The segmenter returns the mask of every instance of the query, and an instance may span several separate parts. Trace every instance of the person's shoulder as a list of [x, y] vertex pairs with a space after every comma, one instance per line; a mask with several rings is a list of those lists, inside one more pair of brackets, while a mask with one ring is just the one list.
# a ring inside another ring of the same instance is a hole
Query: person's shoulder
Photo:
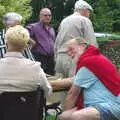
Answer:
[[27, 27], [35, 27], [39, 25], [41, 23], [39, 22], [34, 22], [36, 23], [31, 23], [26, 26]]
[[68, 16], [62, 20], [63, 23], [67, 21], [74, 21], [72, 22], [76, 21], [75, 22], [79, 21], [77, 22], [84, 21], [90, 21], [89, 18], [88, 18], [84, 16], [82, 16], [74, 13]]
[[65, 21], [69, 20], [67, 19], [72, 19], [70, 18], [74, 15], [72, 14], [63, 18], [62, 22]]
[[77, 19], [83, 21], [89, 21], [91, 20], [87, 17], [80, 15], [76, 15], [74, 16], [76, 20]]
[[[78, 75], [85, 76], [85, 77], [89, 76], [96, 77], [92, 71], [88, 68], [84, 66], [80, 68], [77, 73]], [[86, 76], [86, 75], [87, 75], [87, 76]]]
[[84, 26], [85, 25], [92, 25], [92, 24], [91, 20], [87, 17], [79, 15], [77, 16], [76, 16], [75, 20], [76, 18], [76, 23], [79, 23]]
[[88, 17], [82, 16], [81, 15], [81, 19], [86, 22], [89, 23], [91, 23], [91, 21]]
[[35, 61], [25, 58], [22, 59], [26, 65], [30, 65], [39, 66], [42, 64], [39, 62]]
[[63, 26], [69, 22], [73, 21], [72, 14], [71, 15], [64, 17], [60, 24], [60, 25], [64, 25]]
[[78, 71], [82, 71], [89, 72], [90, 70], [86, 67], [85, 66], [81, 67]]
[[39, 21], [32, 24], [34, 26], [40, 25], [42, 23]]
[[30, 69], [28, 70], [32, 70], [37, 73], [35, 74], [37, 74], [41, 71], [42, 73], [43, 69], [41, 67], [41, 63], [40, 62], [29, 60], [31, 59], [24, 58], [23, 60], [22, 58], [22, 64], [25, 66], [23, 67]]

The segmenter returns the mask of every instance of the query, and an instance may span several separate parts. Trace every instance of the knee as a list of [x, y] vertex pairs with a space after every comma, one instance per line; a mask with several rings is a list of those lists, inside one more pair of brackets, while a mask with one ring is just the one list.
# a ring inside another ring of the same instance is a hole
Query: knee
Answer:
[[71, 115], [68, 116], [64, 114], [62, 114], [57, 117], [62, 120], [74, 120], [72, 119], [71, 119]]
[[85, 120], [84, 117], [84, 115], [79, 112], [75, 111], [77, 112], [72, 113], [71, 120]]

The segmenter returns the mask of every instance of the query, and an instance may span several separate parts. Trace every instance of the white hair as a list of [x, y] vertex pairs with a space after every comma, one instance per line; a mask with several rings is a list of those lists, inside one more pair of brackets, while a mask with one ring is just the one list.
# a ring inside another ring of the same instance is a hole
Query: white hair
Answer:
[[92, 6], [87, 3], [87, 2], [83, 0], [79, 0], [75, 3], [74, 10], [83, 10], [87, 9], [93, 11], [93, 10]]
[[6, 13], [3, 18], [3, 23], [6, 24], [13, 24], [15, 20], [16, 21], [20, 21], [21, 23], [22, 19], [22, 16], [20, 14], [13, 12], [8, 12], [10, 13]]

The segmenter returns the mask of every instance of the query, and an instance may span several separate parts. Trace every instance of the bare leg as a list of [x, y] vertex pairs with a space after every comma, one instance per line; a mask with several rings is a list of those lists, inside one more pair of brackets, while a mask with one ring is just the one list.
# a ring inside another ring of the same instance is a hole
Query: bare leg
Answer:
[[98, 110], [96, 108], [92, 107], [89, 107], [84, 109], [78, 110], [74, 109], [65, 111], [59, 116], [62, 120], [100, 120], [100, 114]]
[[61, 118], [59, 119], [66, 120], [71, 120], [72, 116], [72, 113], [78, 110], [77, 109], [75, 106], [75, 108], [68, 110], [65, 111], [57, 117]]

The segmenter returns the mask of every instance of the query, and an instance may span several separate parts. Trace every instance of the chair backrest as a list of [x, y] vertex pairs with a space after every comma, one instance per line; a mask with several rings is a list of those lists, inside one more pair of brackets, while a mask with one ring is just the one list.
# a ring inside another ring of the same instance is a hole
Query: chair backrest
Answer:
[[43, 120], [43, 114], [46, 107], [46, 100], [45, 96], [44, 91], [40, 86], [38, 86], [37, 91], [37, 100], [36, 98], [37, 102], [36, 100], [37, 106], [37, 110], [38, 114], [37, 112], [38, 118], [37, 116], [38, 120]]
[[42, 89], [38, 86], [37, 90], [36, 91], [24, 92], [5, 92], [0, 95], [0, 119], [7, 120], [42, 120], [43, 118], [43, 114], [45, 102], [44, 92], [43, 89]]

